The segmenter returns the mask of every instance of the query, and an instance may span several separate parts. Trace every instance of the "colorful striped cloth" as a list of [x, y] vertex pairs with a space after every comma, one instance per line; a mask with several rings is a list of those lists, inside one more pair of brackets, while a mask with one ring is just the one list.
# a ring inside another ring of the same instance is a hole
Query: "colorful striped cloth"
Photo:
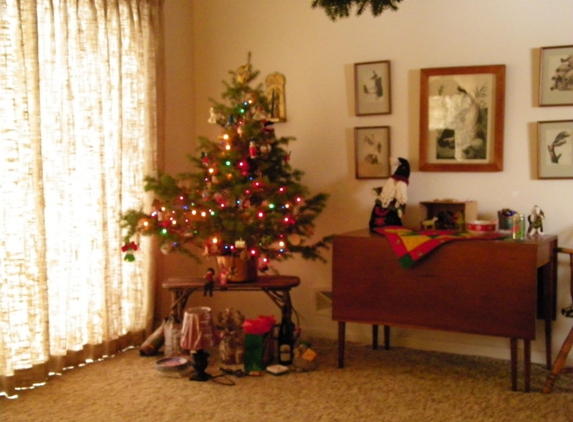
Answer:
[[460, 232], [452, 230], [413, 230], [405, 228], [401, 226], [387, 226], [373, 229], [374, 232], [386, 236], [398, 258], [399, 262], [403, 268], [410, 268], [418, 261], [440, 246], [448, 242], [456, 240], [473, 240], [496, 239], [507, 237], [507, 235], [500, 233], [495, 233], [479, 235], [475, 235], [465, 232]]

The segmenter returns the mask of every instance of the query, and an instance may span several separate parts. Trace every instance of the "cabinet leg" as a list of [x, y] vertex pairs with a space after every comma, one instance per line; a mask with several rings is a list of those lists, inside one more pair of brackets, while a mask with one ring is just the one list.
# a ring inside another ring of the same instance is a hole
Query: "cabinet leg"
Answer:
[[531, 340], [524, 340], [524, 392], [530, 392], [531, 365]]
[[511, 391], [517, 391], [517, 339], [511, 337], [510, 342], [510, 348], [511, 370]]
[[345, 322], [339, 322], [338, 325], [338, 368], [344, 368], [344, 364], [345, 344]]
[[372, 325], [372, 346], [373, 350], [378, 350], [378, 325]]
[[391, 346], [390, 343], [390, 326], [384, 326], [384, 346], [385, 350], [389, 350]]

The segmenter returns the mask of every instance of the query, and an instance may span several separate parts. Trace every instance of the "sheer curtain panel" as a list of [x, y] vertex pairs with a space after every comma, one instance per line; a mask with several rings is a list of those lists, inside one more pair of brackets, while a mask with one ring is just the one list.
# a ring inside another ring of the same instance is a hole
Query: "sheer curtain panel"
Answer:
[[156, 174], [156, 147], [158, 135], [158, 74], [161, 43], [161, 0], [0, 0], [0, 391], [0, 395], [16, 397], [18, 388], [28, 388], [45, 383], [52, 374], [111, 355], [122, 349], [141, 342], [152, 321], [152, 264], [149, 244], [142, 243], [135, 262], [125, 262], [121, 251], [122, 233], [120, 218], [122, 211], [148, 203], [143, 186], [143, 176]]

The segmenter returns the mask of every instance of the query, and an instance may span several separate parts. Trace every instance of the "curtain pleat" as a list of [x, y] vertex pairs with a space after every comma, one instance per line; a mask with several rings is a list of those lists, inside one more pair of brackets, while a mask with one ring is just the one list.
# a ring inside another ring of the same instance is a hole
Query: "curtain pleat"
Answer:
[[122, 254], [120, 216], [123, 210], [148, 205], [150, 200], [143, 187], [143, 176], [156, 173], [156, 149], [159, 125], [157, 108], [161, 37], [161, 0], [0, 0], [0, 187], [0, 394], [14, 396], [16, 390], [44, 383], [50, 374], [113, 354], [131, 345], [139, 344], [152, 319], [151, 281], [153, 276], [151, 244], [142, 239], [136, 262], [124, 262]]

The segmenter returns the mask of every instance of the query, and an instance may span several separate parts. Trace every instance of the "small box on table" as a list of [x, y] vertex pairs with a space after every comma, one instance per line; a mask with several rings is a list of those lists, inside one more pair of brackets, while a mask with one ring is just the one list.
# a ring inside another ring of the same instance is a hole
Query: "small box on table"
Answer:
[[477, 201], [470, 200], [466, 201], [448, 200], [442, 200], [424, 201], [420, 202], [421, 229], [428, 228], [433, 228], [439, 230], [455, 230], [464, 231], [466, 221], [477, 220], [477, 210], [478, 206]]

